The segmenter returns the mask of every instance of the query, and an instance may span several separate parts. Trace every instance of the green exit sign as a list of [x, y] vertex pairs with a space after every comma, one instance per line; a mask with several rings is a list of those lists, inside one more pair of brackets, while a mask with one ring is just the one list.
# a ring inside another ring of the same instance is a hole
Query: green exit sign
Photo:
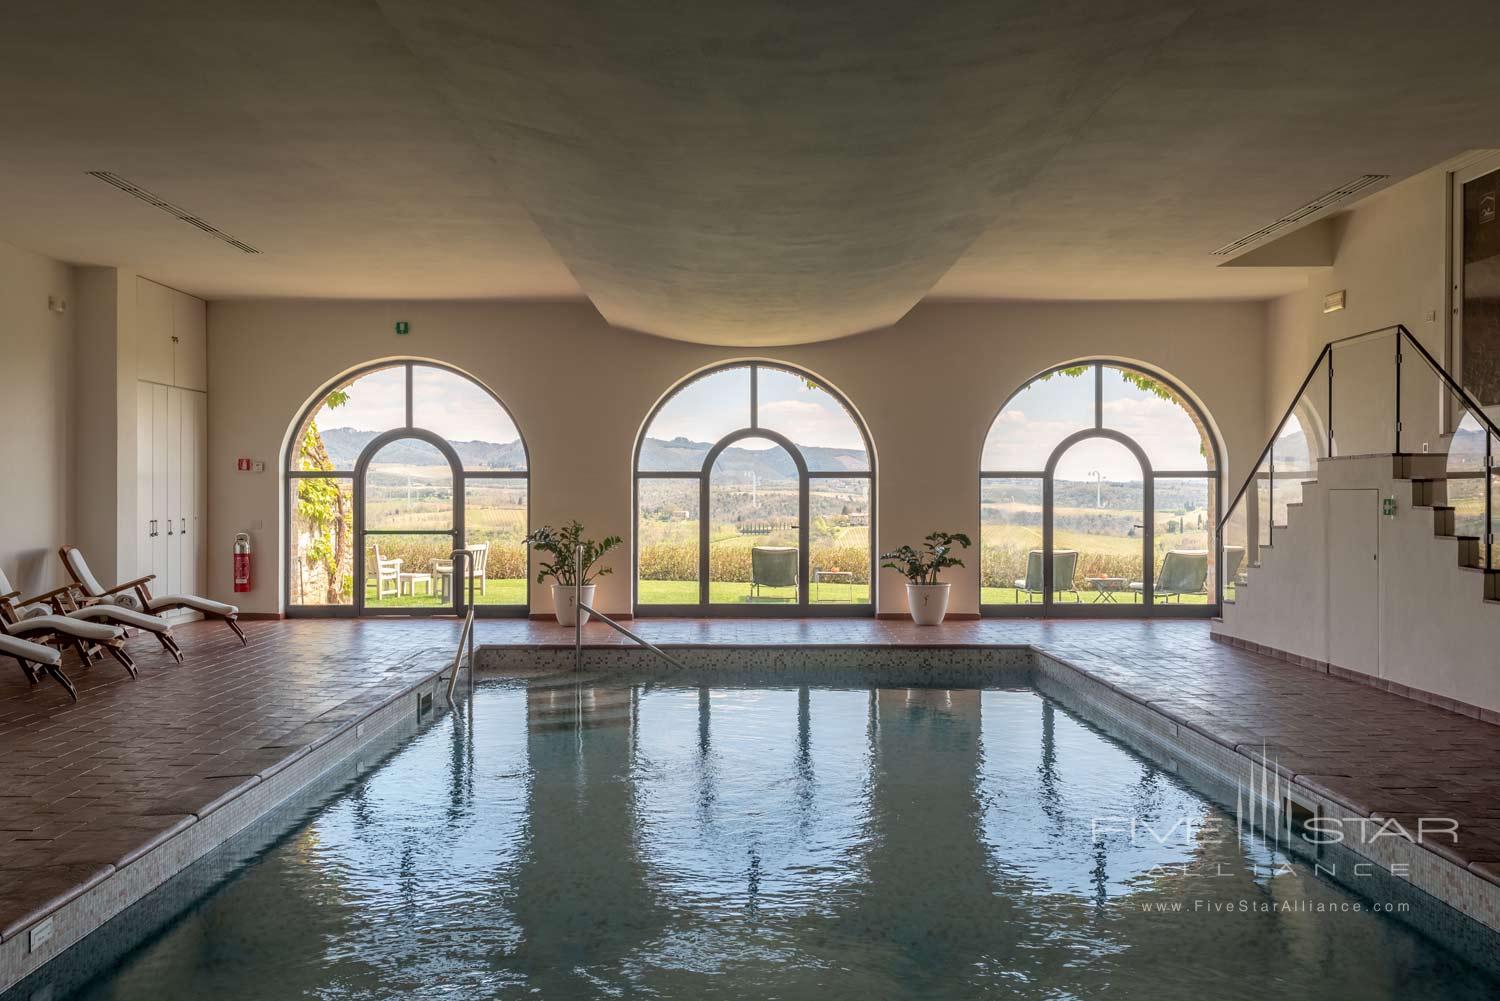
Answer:
[[409, 333], [410, 327], [408, 321], [397, 321], [395, 324], [395, 333], [399, 335], [405, 335]]

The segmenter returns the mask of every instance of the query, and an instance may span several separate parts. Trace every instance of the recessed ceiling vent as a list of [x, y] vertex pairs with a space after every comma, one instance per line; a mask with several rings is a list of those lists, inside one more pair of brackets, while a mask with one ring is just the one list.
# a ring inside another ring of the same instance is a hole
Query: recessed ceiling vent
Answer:
[[1257, 242], [1349, 197], [1362, 190], [1387, 179], [1389, 175], [1366, 174], [1358, 177], [1326, 193], [1281, 217], [1272, 223], [1256, 231], [1235, 240], [1213, 251], [1212, 256], [1226, 256]]
[[248, 244], [225, 233], [202, 219], [121, 177], [109, 171], [89, 171], [87, 173], [180, 220], [248, 254], [261, 254], [259, 250]]

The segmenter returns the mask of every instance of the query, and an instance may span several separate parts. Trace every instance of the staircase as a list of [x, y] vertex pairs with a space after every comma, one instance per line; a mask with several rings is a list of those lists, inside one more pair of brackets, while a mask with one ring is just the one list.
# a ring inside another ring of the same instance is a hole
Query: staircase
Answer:
[[[1249, 489], [1259, 477], [1264, 491], [1270, 444], [1259, 467], [1221, 522], [1221, 531], [1235, 517], [1256, 537], [1255, 520], [1261, 507], [1285, 512], [1284, 523], [1272, 526], [1269, 545], [1248, 544], [1237, 582], [1226, 589], [1221, 618], [1211, 624], [1215, 638], [1500, 723], [1500, 607], [1500, 572], [1479, 536], [1457, 532], [1458, 512], [1449, 501], [1450, 482], [1485, 483], [1481, 480], [1450, 481], [1447, 454], [1396, 451], [1317, 458], [1315, 479], [1302, 479], [1300, 499], [1272, 505]], [[1295, 490], [1284, 475], [1273, 479], [1277, 491]], [[1500, 440], [1481, 412], [1479, 419], [1489, 435]], [[1230, 528], [1225, 543], [1240, 545]], [[1486, 436], [1484, 447], [1493, 452], [1496, 443]]]

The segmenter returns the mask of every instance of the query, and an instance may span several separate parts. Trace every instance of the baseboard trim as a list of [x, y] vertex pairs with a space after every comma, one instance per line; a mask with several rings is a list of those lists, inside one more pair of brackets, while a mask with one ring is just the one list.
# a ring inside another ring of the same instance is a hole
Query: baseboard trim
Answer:
[[1500, 726], [1500, 712], [1378, 677], [1240, 638], [1211, 632], [1212, 640], [1235, 648], [1273, 658], [1289, 664], [1314, 670], [1337, 678], [1383, 691], [1492, 724]]
[[[531, 612], [528, 616], [529, 620], [540, 621], [555, 621], [555, 614], [551, 612]], [[604, 612], [608, 617], [617, 621], [627, 620], [631, 620], [635, 618], [633, 612]]]
[[241, 612], [238, 616], [239, 619], [245, 621], [272, 621], [281, 620], [285, 617], [282, 613], [272, 612]]
[[[950, 612], [945, 615], [944, 622], [963, 621], [978, 621], [983, 617], [977, 612]], [[883, 612], [875, 614], [876, 619], [885, 621], [910, 620], [910, 612]]]

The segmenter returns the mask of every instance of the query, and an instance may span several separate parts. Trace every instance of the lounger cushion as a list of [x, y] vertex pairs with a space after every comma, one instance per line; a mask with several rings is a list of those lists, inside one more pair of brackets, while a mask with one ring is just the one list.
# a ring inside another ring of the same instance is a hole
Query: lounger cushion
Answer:
[[91, 571], [81, 551], [76, 548], [67, 550], [65, 557], [70, 569], [76, 576], [88, 594], [95, 597], [102, 595], [105, 590]]
[[193, 595], [169, 595], [159, 597], [153, 596], [150, 602], [150, 610], [154, 612], [181, 607], [187, 608], [211, 615], [220, 616], [238, 615], [238, 610], [236, 606]]
[[0, 655], [22, 658], [33, 663], [54, 666], [60, 666], [62, 658], [61, 652], [57, 649], [0, 633]]
[[143, 613], [118, 605], [100, 604], [67, 613], [67, 617], [78, 620], [111, 622], [123, 626], [136, 628], [155, 633], [169, 633], [172, 625], [160, 617]]
[[90, 641], [102, 641], [120, 638], [124, 635], [123, 630], [118, 627], [101, 623], [88, 622], [57, 615], [46, 615], [29, 618], [18, 623], [6, 624], [4, 628], [10, 635], [22, 637], [34, 633], [56, 632], [68, 636]]

